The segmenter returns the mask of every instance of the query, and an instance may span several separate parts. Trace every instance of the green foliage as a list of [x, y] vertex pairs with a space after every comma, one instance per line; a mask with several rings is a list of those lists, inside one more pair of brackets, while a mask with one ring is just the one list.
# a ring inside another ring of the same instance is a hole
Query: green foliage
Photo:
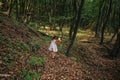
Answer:
[[37, 42], [33, 45], [33, 51], [35, 54], [38, 48], [39, 48], [42, 43], [39, 41]]
[[22, 49], [24, 51], [29, 51], [29, 46], [24, 43], [20, 41], [13, 44], [20, 49]]
[[96, 19], [98, 15], [99, 5], [98, 6], [99, 0], [86, 0], [84, 6], [83, 11], [81, 16], [82, 18], [82, 25], [85, 26], [89, 24], [90, 22], [91, 24], [91, 21]]
[[43, 36], [44, 41], [45, 39], [46, 44], [49, 44], [51, 40], [51, 39], [52, 38], [48, 37]]
[[14, 65], [14, 63], [12, 62], [10, 63], [6, 63], [6, 64], [8, 68], [12, 68]]
[[63, 16], [57, 16], [59, 17], [54, 17], [52, 18], [52, 22], [54, 22], [60, 24], [65, 24], [69, 22], [69, 20], [70, 22], [73, 17], [71, 16], [67, 17]]
[[15, 62], [10, 61], [14, 58], [11, 56], [8, 57], [8, 56], [3, 59], [3, 60], [7, 67], [9, 68], [13, 67], [14, 63]]
[[20, 78], [21, 76], [22, 80], [28, 80], [39, 79], [40, 78], [40, 74], [33, 70], [28, 70], [30, 71], [26, 70], [23, 70], [20, 74]]
[[28, 24], [32, 29], [37, 30], [38, 28], [38, 27], [37, 23], [33, 23], [31, 22]]
[[29, 73], [24, 77], [28, 80], [32, 80], [32, 78]]
[[37, 49], [39, 49], [39, 48], [41, 45], [42, 44], [41, 41], [34, 42], [30, 41], [29, 44], [32, 48], [32, 52], [35, 53], [36, 53]]
[[17, 25], [21, 24], [19, 21], [15, 20], [13, 20], [13, 23]]
[[35, 57], [31, 57], [27, 63], [31, 65], [34, 65], [41, 66], [45, 60], [41, 58]]
[[60, 44], [59, 46], [58, 44], [58, 50], [61, 51], [63, 47], [64, 46]]

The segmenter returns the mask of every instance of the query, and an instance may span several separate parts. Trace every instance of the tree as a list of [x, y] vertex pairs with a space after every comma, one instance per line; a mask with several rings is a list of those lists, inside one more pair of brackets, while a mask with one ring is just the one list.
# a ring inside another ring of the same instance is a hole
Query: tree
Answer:
[[72, 21], [70, 25], [69, 36], [70, 41], [72, 38], [73, 30], [76, 18], [78, 10], [77, 12], [77, 3], [76, 5], [77, 1], [78, 0], [72, 0], [73, 12], [73, 17]]
[[98, 17], [96, 21], [98, 22], [96, 22], [95, 33], [95, 37], [100, 37], [100, 33], [99, 35], [100, 31], [100, 21], [101, 17], [102, 7], [104, 0], [100, 0], [99, 3], [100, 1], [99, 6], [99, 10]]
[[104, 22], [102, 24], [101, 33], [101, 37], [100, 44], [103, 44], [104, 37], [104, 33], [106, 25], [109, 19], [112, 6], [112, 0], [107, 1], [109, 2], [108, 7], [106, 14], [106, 16]]
[[109, 55], [113, 60], [114, 57], [118, 57], [120, 54], [120, 13], [119, 9], [120, 11], [120, 6], [117, 6], [119, 2], [120, 1], [115, 1], [117, 2], [116, 7], [116, 12], [117, 10], [116, 14], [118, 17], [117, 21], [115, 21], [119, 24], [116, 29], [117, 30], [116, 35], [117, 33], [117, 38], [112, 49], [112, 50]]
[[115, 42], [112, 50], [110, 54], [110, 56], [113, 60], [113, 58], [118, 56], [119, 54], [120, 56], [120, 28], [119, 31], [117, 35], [117, 38]]
[[84, 4], [84, 0], [81, 0], [81, 3], [80, 3], [77, 15], [75, 23], [74, 24], [76, 25], [73, 25], [73, 30], [71, 36], [72, 34], [70, 41], [70, 43], [68, 47], [67, 51], [65, 55], [68, 56], [69, 56], [69, 52], [73, 44], [76, 37], [77, 32], [78, 28], [79, 20], [80, 22], [81, 16], [82, 8]]

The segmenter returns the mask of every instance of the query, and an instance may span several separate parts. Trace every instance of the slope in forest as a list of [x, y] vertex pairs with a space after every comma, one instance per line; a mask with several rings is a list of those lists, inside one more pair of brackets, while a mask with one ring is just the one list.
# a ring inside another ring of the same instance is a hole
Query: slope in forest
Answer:
[[[57, 53], [54, 59], [51, 57], [51, 53], [47, 50], [48, 47], [50, 42], [50, 38], [45, 35], [40, 35], [42, 34], [38, 32], [29, 27], [23, 25], [17, 22], [11, 20], [11, 19], [0, 17], [0, 80], [22, 80], [20, 79], [27, 80], [34, 80], [32, 79], [39, 80], [120, 80], [120, 59], [116, 59], [112, 60], [106, 57], [107, 53], [105, 48], [102, 46], [98, 44], [93, 42], [91, 43], [84, 43], [80, 40], [79, 42], [79, 38], [74, 44], [73, 47], [70, 52], [70, 56], [72, 56], [71, 58], [65, 56], [61, 53]], [[64, 51], [65, 51], [67, 43], [68, 42], [63, 42], [64, 46], [63, 52]], [[84, 37], [87, 42], [88, 40]]]
[[[45, 43], [46, 37], [41, 35], [36, 31], [35, 31], [29, 27], [20, 24], [16, 24], [12, 21], [8, 19], [7, 20], [2, 18], [0, 18], [0, 66], [0, 79], [3, 80], [9, 80], [13, 79], [22, 80], [20, 79], [31, 80], [35, 79], [44, 80], [79, 80], [83, 79], [81, 68], [81, 65], [64, 56], [64, 55], [59, 53], [57, 54], [55, 59], [52, 59], [49, 51], [47, 50], [48, 44], [42, 44]], [[47, 43], [49, 43], [48, 41]]]

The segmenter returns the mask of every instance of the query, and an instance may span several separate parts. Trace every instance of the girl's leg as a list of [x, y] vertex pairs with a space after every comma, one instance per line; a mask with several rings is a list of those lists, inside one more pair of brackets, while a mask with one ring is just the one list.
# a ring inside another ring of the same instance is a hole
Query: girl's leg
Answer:
[[55, 58], [55, 52], [52, 52], [52, 58]]

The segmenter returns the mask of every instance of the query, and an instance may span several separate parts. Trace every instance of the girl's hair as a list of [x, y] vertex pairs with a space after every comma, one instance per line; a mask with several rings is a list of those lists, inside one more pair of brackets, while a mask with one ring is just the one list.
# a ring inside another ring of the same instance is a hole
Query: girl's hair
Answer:
[[53, 36], [52, 39], [57, 39], [57, 36]]

